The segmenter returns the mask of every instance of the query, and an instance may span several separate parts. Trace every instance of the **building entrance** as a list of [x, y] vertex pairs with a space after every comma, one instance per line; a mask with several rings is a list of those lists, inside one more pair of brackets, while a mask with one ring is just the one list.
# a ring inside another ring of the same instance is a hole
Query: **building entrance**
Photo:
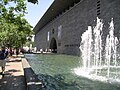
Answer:
[[52, 38], [50, 44], [50, 48], [53, 53], [57, 53], [57, 43], [55, 39], [56, 38]]

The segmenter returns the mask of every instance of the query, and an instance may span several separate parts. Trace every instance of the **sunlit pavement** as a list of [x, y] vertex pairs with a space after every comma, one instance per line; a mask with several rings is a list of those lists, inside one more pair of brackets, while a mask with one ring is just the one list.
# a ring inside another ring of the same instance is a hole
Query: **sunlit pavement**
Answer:
[[6, 63], [6, 69], [5, 67], [4, 77], [1, 76], [3, 75], [0, 75], [0, 90], [26, 90], [26, 85], [25, 81], [23, 68], [22, 65], [22, 61], [20, 57], [21, 56], [12, 56], [14, 57], [9, 57]]

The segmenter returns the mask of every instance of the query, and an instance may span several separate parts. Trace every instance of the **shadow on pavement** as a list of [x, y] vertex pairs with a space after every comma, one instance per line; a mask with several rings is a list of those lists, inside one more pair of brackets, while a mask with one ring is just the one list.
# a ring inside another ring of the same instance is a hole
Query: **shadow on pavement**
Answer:
[[19, 63], [22, 61], [20, 59], [14, 58], [10, 58], [6, 61], [7, 65], [6, 63], [6, 68], [4, 73], [3, 76], [4, 76], [3, 78], [1, 74], [0, 77], [0, 90], [27, 90], [27, 86], [26, 88], [27, 85], [26, 84], [24, 74], [23, 76], [22, 71], [21, 64], [23, 63]]
[[9, 61], [5, 61], [9, 63], [12, 62], [21, 62], [21, 60], [11, 60]]
[[5, 77], [0, 80], [0, 90], [28, 90], [26, 88], [24, 76], [12, 76], [6, 75]]

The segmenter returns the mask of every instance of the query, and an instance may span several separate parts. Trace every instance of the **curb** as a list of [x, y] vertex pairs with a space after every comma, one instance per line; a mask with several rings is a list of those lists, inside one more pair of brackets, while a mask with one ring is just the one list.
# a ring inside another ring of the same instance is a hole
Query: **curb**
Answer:
[[37, 76], [32, 69], [28, 62], [26, 58], [22, 57], [21, 56], [22, 60], [22, 64], [24, 72], [25, 79], [27, 88], [27, 90], [43, 90], [43, 85], [41, 81], [37, 78]]

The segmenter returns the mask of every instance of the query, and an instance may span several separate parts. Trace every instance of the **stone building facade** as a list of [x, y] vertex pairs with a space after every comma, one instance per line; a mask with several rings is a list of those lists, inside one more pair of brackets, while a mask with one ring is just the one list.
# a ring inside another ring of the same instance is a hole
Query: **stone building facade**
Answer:
[[113, 18], [115, 31], [114, 33], [118, 38], [119, 40], [120, 26], [120, 0], [69, 0], [55, 0], [53, 3], [40, 20], [37, 24], [34, 29], [35, 35], [35, 45], [37, 48], [37, 50], [43, 49], [44, 50], [49, 49], [53, 49], [55, 53], [56, 52], [61, 54], [65, 54], [78, 55], [80, 54], [79, 45], [80, 47], [81, 37], [82, 33], [86, 31], [88, 29], [88, 25], [89, 26], [95, 27], [97, 17], [101, 19], [103, 22], [104, 23], [103, 28], [104, 35], [103, 38], [107, 35], [109, 27], [109, 24], [111, 20], [111, 18]]

